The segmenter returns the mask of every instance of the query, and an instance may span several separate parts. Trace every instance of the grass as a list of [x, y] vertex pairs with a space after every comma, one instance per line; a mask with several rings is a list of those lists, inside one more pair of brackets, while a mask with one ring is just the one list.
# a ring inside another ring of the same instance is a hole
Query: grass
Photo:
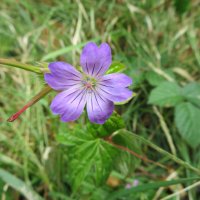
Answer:
[[[134, 81], [132, 88], [138, 95], [126, 105], [117, 107], [118, 112], [122, 115], [125, 120], [127, 129], [142, 136], [194, 166], [200, 168], [200, 148], [192, 149], [180, 135], [174, 123], [174, 114], [172, 108], [165, 108], [149, 105], [148, 100], [150, 92], [153, 88], [148, 72], [155, 72], [159, 77], [171, 82], [177, 81], [181, 85], [199, 80], [200, 58], [199, 44], [200, 8], [198, 0], [194, 0], [182, 11], [179, 4], [176, 8], [173, 0], [151, 1], [126, 0], [94, 1], [89, 0], [63, 1], [56, 0], [34, 1], [29, 0], [25, 1], [3, 0], [0, 5], [0, 57], [40, 66], [48, 62], [56, 60], [63, 60], [77, 66], [79, 65], [79, 55], [84, 44], [91, 40], [100, 43], [105, 41], [111, 44], [113, 56], [113, 60], [120, 61], [127, 66], [126, 73], [130, 75]], [[18, 120], [13, 123], [5, 122], [9, 117], [17, 111], [37, 93], [43, 88], [44, 84], [41, 76], [18, 69], [8, 68], [0, 64], [0, 167], [18, 178], [46, 199], [99, 199], [99, 195], [106, 200], [106, 192], [115, 190], [110, 185], [107, 189], [95, 188], [86, 184], [83, 191], [80, 195], [70, 197], [71, 189], [67, 181], [68, 168], [66, 167], [68, 162], [67, 153], [57, 143], [55, 138], [58, 133], [68, 131], [68, 127], [73, 127], [73, 123], [66, 124], [60, 123], [59, 118], [52, 115], [48, 106], [55, 94], [50, 94], [25, 112]], [[151, 183], [153, 179], [158, 181], [182, 177], [190, 178], [194, 174], [153, 150], [145, 145], [141, 147], [146, 156], [165, 165], [170, 166], [171, 170], [164, 173], [158, 168], [147, 163], [142, 163], [128, 179], [138, 178], [141, 183]], [[142, 193], [138, 192], [134, 199], [160, 199], [181, 191], [184, 187], [192, 185], [190, 181], [188, 184], [180, 184], [175, 187], [170, 187], [166, 190], [155, 189]], [[22, 199], [21, 194], [0, 179], [0, 199]], [[182, 196], [178, 194], [174, 199], [200, 199], [199, 186], [190, 188]], [[123, 188], [126, 183], [122, 183], [117, 186]]]

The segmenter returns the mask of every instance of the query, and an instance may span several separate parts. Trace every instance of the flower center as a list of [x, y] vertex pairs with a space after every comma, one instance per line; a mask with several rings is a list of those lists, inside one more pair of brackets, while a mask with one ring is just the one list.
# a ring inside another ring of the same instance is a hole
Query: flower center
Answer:
[[97, 82], [95, 78], [89, 76], [85, 76], [82, 81], [83, 86], [88, 89], [92, 90], [96, 85]]

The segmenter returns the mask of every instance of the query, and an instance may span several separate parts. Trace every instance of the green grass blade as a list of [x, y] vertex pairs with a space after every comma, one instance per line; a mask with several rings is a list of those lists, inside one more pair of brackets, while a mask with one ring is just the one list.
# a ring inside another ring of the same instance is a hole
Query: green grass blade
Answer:
[[23, 195], [29, 200], [43, 200], [43, 198], [36, 193], [31, 187], [21, 180], [15, 176], [8, 172], [2, 169], [0, 169], [0, 179], [1, 179], [13, 188], [19, 192]]
[[3, 163], [8, 165], [17, 167], [21, 168], [22, 167], [18, 162], [6, 155], [0, 153], [0, 163]]
[[[77, 45], [71, 45], [60, 49], [52, 52], [44, 56], [41, 60], [42, 61], [47, 61], [53, 59], [55, 59], [57, 57], [67, 53], [73, 50], [78, 49], [79, 49], [85, 46], [89, 41], [87, 41], [85, 42], [80, 43]], [[120, 35], [121, 35], [125, 34], [124, 33], [120, 31], [114, 31], [108, 34], [111, 36]], [[101, 37], [99, 36], [95, 38], [90, 40], [90, 41], [94, 42], [98, 42], [100, 39], [101, 41]]]
[[130, 189], [122, 189], [114, 193], [108, 197], [109, 200], [113, 200], [118, 198], [120, 197], [124, 197], [137, 192], [146, 192], [147, 190], [156, 189], [162, 187], [166, 187], [177, 184], [183, 183], [187, 183], [191, 181], [200, 180], [200, 177], [193, 177], [191, 178], [186, 178], [180, 179], [169, 181], [163, 181], [151, 183], [146, 184], [134, 187]]
[[187, 162], [180, 159], [174, 155], [173, 155], [161, 148], [154, 144], [148, 140], [134, 133], [123, 129], [124, 130], [120, 130], [114, 133], [115, 136], [117, 134], [121, 132], [119, 131], [124, 131], [130, 134], [136, 139], [149, 146], [153, 149], [165, 156], [169, 158], [175, 162], [179, 164], [184, 167], [193, 171], [197, 174], [200, 175], [200, 169], [194, 167]]
[[[77, 45], [71, 45], [60, 49], [52, 52], [46, 55], [42, 58], [42, 61], [46, 61], [49, 60], [54, 59], [59, 56], [67, 53], [73, 50], [78, 49], [83, 47], [87, 42], [83, 42], [85, 43], [81, 43]], [[99, 38], [95, 40], [91, 40], [93, 41], [97, 41]]]

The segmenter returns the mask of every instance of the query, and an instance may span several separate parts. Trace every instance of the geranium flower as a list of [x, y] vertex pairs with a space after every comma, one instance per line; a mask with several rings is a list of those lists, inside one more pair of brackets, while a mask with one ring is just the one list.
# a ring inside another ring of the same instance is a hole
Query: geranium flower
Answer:
[[125, 75], [121, 73], [105, 74], [112, 62], [112, 58], [110, 46], [106, 43], [103, 43], [98, 47], [95, 43], [91, 42], [84, 47], [81, 56], [80, 63], [84, 72], [80, 72], [71, 65], [67, 63], [58, 61], [50, 63], [48, 67], [49, 67], [50, 73], [46, 73], [44, 76], [45, 80], [50, 87], [57, 91], [61, 91], [53, 100], [50, 106], [53, 113], [61, 116], [61, 120], [65, 122], [77, 120], [83, 111], [85, 106], [87, 107], [87, 113], [90, 121], [99, 124], [103, 124], [109, 117], [112, 113], [114, 109], [114, 102], [119, 102], [124, 101], [128, 99], [132, 96], [132, 92], [127, 87], [132, 84], [132, 79]]

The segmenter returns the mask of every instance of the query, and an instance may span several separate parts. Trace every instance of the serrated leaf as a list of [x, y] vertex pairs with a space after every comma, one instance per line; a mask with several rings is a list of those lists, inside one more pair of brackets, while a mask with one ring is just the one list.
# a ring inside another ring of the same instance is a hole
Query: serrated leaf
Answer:
[[7, 171], [3, 169], [0, 169], [0, 179], [1, 179], [6, 183], [19, 192], [23, 195], [29, 200], [43, 200], [43, 198], [38, 194], [27, 184], [18, 178]]
[[86, 142], [80, 145], [71, 151], [72, 155], [78, 162], [79, 163], [75, 163], [71, 162], [69, 165], [69, 169], [71, 173], [71, 177], [70, 177], [74, 191], [76, 191], [85, 179], [90, 177], [93, 174], [95, 174], [95, 183], [98, 185], [102, 183], [108, 176], [111, 170], [112, 164], [112, 160], [114, 156], [115, 152], [115, 149], [111, 146], [102, 140], [100, 139], [96, 139], [91, 142]]
[[71, 133], [73, 134], [60, 134], [56, 135], [56, 139], [59, 143], [69, 146], [74, 146], [80, 143], [86, 142], [86, 141], [91, 139], [91, 135], [90, 134], [86, 134], [86, 136], [84, 137], [80, 137], [82, 136], [81, 134], [79, 138], [76, 134]]
[[[70, 172], [71, 176], [70, 178], [72, 183], [73, 189], [75, 191], [76, 191], [86, 177], [87, 176], [89, 175], [90, 170], [93, 165], [93, 164], [95, 161], [95, 155], [97, 150], [96, 147], [95, 143], [89, 143], [91, 144], [85, 143], [79, 146], [81, 147], [77, 147], [77, 150], [74, 150], [73, 158], [74, 156], [76, 161], [78, 161], [77, 164], [79, 165], [73, 165], [76, 163], [71, 162], [69, 165]], [[79, 152], [79, 153], [77, 152], [78, 150]]]
[[126, 69], [125, 65], [119, 62], [113, 62], [110, 66], [106, 73], [106, 74], [117, 73], [124, 71]]
[[79, 129], [75, 128], [75, 131], [67, 134], [62, 134], [56, 139], [60, 142], [68, 147], [69, 163], [68, 168], [70, 172], [69, 181], [71, 182], [73, 190], [75, 193], [80, 186], [86, 179], [91, 181], [90, 178], [95, 176], [95, 180], [93, 177], [93, 183], [98, 185], [105, 181], [109, 175], [112, 167], [112, 163], [114, 156], [117, 152], [115, 148], [103, 140], [97, 137], [97, 134], [91, 134], [91, 132], [88, 132], [88, 129], [84, 130], [79, 127]]
[[157, 87], [151, 91], [148, 102], [150, 104], [152, 104], [160, 106], [169, 107], [174, 106], [178, 104], [184, 100], [184, 98], [182, 94], [181, 88], [176, 83], [172, 82], [163, 82]]
[[187, 84], [183, 89], [183, 94], [186, 99], [192, 103], [200, 108], [200, 83], [198, 83], [194, 82], [194, 83]]
[[199, 121], [200, 117], [200, 109], [199, 109], [190, 103], [188, 102], [184, 102], [175, 107], [175, 122], [178, 129], [182, 137], [187, 141], [190, 146], [194, 148], [198, 146], [200, 143], [200, 125]]
[[125, 124], [122, 117], [118, 114], [115, 112], [113, 112], [113, 113], [109, 119], [102, 125], [88, 123], [87, 126], [87, 131], [90, 132], [95, 133], [93, 134], [97, 135], [101, 137], [103, 137], [111, 135], [111, 134], [119, 129], [121, 129], [125, 127]]

